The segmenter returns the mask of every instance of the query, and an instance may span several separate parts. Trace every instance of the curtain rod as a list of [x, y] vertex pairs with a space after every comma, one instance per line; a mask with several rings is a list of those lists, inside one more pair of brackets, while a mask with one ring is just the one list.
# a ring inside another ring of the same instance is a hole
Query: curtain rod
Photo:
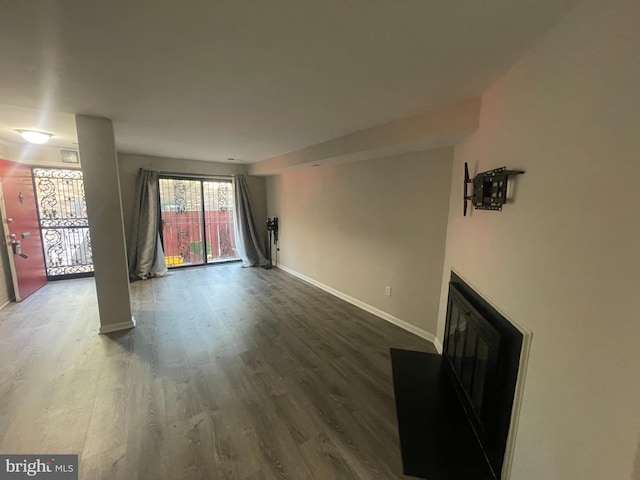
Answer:
[[234, 175], [210, 174], [200, 174], [179, 172], [159, 171], [157, 172], [161, 175], [182, 177], [189, 178], [210, 178], [229, 179], [233, 179]]

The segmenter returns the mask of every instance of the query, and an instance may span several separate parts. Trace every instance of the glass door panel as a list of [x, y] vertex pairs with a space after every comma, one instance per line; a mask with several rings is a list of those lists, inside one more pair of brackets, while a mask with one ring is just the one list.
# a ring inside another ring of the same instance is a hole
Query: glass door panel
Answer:
[[205, 220], [207, 261], [213, 262], [223, 260], [238, 258], [235, 242], [234, 233], [233, 194], [233, 184], [228, 181], [203, 181], [204, 212]]
[[205, 251], [203, 239], [203, 210], [201, 180], [164, 178], [159, 179], [162, 224], [163, 230], [163, 244], [167, 267], [173, 267], [185, 265], [195, 265], [205, 263]]

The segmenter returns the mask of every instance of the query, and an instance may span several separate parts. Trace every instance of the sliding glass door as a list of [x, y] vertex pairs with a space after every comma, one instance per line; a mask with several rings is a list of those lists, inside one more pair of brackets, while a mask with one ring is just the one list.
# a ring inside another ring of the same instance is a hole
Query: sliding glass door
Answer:
[[235, 247], [233, 205], [233, 183], [229, 180], [206, 180], [186, 178], [160, 177], [160, 195], [163, 245], [168, 268], [192, 265], [199, 265], [237, 259], [238, 255]]

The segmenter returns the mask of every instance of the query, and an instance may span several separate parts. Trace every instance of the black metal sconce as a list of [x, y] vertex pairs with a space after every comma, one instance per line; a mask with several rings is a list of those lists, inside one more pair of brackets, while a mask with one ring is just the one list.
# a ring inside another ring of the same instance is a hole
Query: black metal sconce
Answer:
[[[467, 213], [467, 202], [471, 201], [475, 209], [501, 211], [503, 206], [506, 202], [508, 177], [525, 173], [524, 171], [512, 170], [508, 170], [504, 167], [484, 172], [478, 174], [470, 180], [467, 161], [465, 162], [464, 169], [464, 217]], [[469, 196], [467, 185], [472, 184], [472, 191]]]

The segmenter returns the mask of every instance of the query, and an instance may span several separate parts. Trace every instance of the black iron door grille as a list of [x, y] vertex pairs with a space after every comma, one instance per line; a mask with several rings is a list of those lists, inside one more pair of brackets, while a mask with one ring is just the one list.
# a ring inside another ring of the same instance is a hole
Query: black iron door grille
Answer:
[[78, 170], [47, 168], [32, 168], [33, 175], [47, 274], [49, 280], [93, 275], [92, 255], [82, 171]]

